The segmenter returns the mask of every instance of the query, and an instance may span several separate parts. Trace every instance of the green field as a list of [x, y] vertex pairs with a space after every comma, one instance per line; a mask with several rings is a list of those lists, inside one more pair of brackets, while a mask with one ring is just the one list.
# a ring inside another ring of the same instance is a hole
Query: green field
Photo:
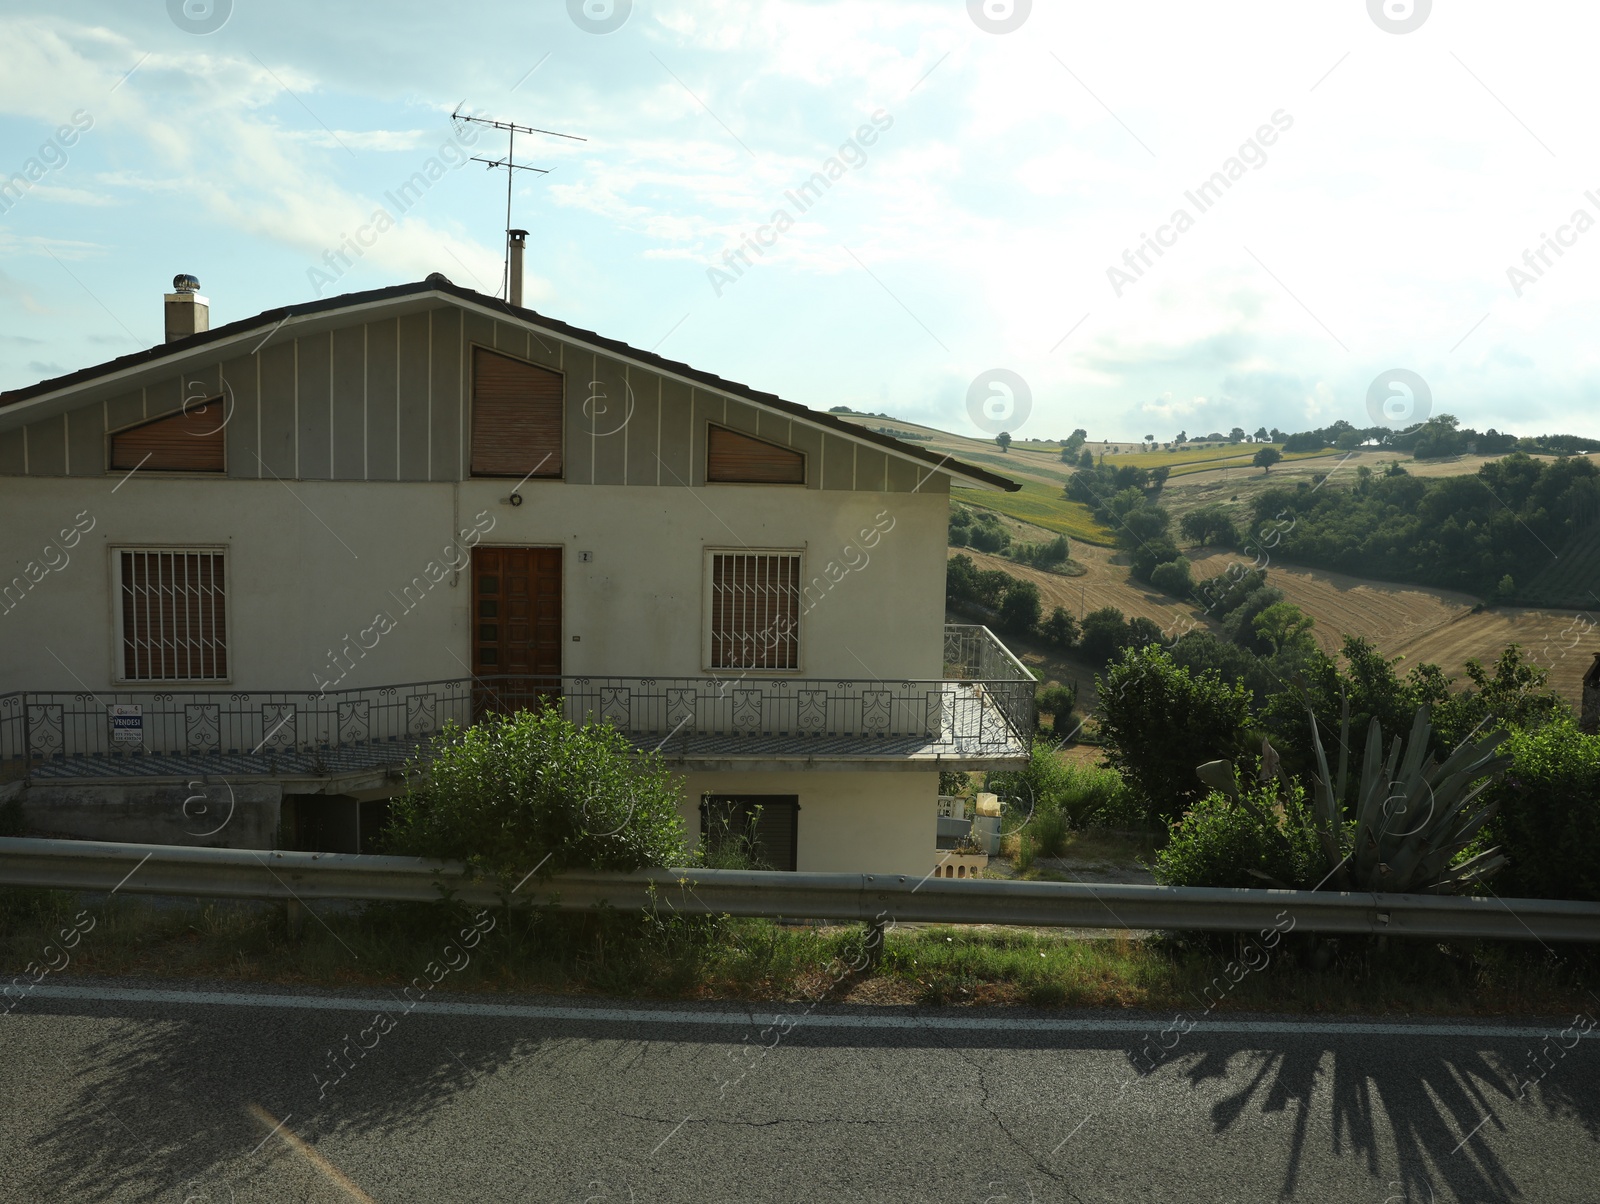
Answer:
[[[1084, 505], [1066, 499], [1062, 490], [1074, 471], [1060, 461], [1060, 444], [1014, 442], [1009, 452], [1004, 452], [991, 440], [962, 436], [905, 420], [838, 416], [871, 428], [882, 425], [929, 437], [912, 444], [1001, 474], [1022, 484], [1022, 492], [1013, 494], [958, 488], [953, 495], [957, 500], [1093, 544], [1112, 546], [1114, 531], [1098, 522]], [[1106, 446], [1130, 446], [1090, 442], [1084, 446], [1111, 465], [1130, 464], [1147, 469], [1168, 467], [1171, 480], [1220, 469], [1243, 470], [1261, 478], [1263, 484], [1274, 483], [1273, 474], [1264, 474], [1249, 462], [1263, 444], [1227, 444], [1209, 447], [1189, 446], [1180, 451], [1130, 451], [1105, 455]], [[1339, 456], [1344, 454], [1328, 450], [1284, 455], [1283, 463]]]
[[1005, 493], [963, 489], [952, 490], [952, 498], [970, 506], [988, 509], [1082, 541], [1103, 546], [1112, 546], [1114, 533], [1096, 520], [1085, 505], [1065, 499], [1060, 488], [1024, 481], [1019, 493]]

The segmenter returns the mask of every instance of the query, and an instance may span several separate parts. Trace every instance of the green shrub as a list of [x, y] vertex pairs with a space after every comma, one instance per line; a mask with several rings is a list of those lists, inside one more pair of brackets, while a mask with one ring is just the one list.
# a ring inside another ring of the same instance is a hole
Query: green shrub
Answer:
[[1226, 683], [1214, 670], [1195, 675], [1177, 666], [1163, 647], [1152, 645], [1126, 651], [1100, 681], [1100, 732], [1107, 745], [1106, 758], [1141, 798], [1152, 826], [1169, 824], [1205, 793], [1194, 767], [1219, 758], [1232, 758], [1244, 750], [1251, 718], [1248, 693], [1241, 682]]
[[1076, 617], [1058, 605], [1040, 624], [1040, 635], [1048, 642], [1064, 650], [1072, 649], [1078, 642], [1080, 631]]
[[1052, 718], [1052, 730], [1059, 733], [1071, 730], [1071, 717], [1076, 703], [1077, 691], [1075, 686], [1063, 686], [1057, 685], [1038, 690], [1036, 694], [1036, 707], [1041, 717], [1049, 714]]
[[1512, 756], [1512, 764], [1501, 781], [1486, 796], [1500, 808], [1486, 829], [1487, 839], [1498, 845], [1510, 862], [1495, 883], [1496, 894], [1509, 896], [1600, 901], [1600, 736], [1583, 735], [1570, 719], [1558, 719], [1534, 731], [1514, 730], [1503, 749]]
[[1002, 827], [1009, 832], [1026, 824], [1040, 841], [1040, 832], [1051, 833], [1059, 820], [1062, 841], [1067, 831], [1099, 823], [1109, 826], [1136, 826], [1124, 824], [1128, 808], [1128, 791], [1116, 771], [1069, 762], [1042, 741], [1036, 741], [1026, 770], [993, 772], [985, 776], [984, 789], [998, 794], [1009, 813]]
[[408, 791], [392, 803], [388, 851], [410, 855], [464, 860], [474, 872], [491, 876], [508, 889], [537, 867], [541, 878], [568, 869], [622, 870], [683, 864], [688, 854], [676, 783], [657, 754], [639, 755], [610, 724], [573, 725], [553, 705], [508, 716], [490, 716], [468, 729], [448, 724], [435, 747], [430, 765], [408, 767]]
[[[1173, 825], [1167, 845], [1157, 853], [1153, 870], [1162, 885], [1195, 887], [1262, 888], [1274, 885], [1305, 890], [1316, 886], [1325, 869], [1323, 854], [1304, 812], [1303, 793], [1296, 787], [1296, 797], [1279, 807], [1278, 787], [1275, 783], [1249, 796], [1279, 822], [1273, 828], [1264, 824], [1251, 811], [1217, 791], [1206, 794]], [[1295, 816], [1285, 814], [1290, 807], [1303, 814]]]
[[1174, 560], [1159, 564], [1150, 573], [1150, 583], [1158, 590], [1181, 599], [1187, 599], [1193, 591], [1193, 583], [1188, 559], [1180, 556]]

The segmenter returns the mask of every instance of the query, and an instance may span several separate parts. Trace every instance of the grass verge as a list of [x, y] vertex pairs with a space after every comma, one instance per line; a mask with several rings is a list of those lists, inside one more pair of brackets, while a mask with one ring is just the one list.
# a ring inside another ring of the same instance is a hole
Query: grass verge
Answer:
[[[1204, 1011], [1460, 1015], [1569, 1014], [1592, 1006], [1595, 965], [1591, 953], [1492, 943], [1321, 941], [1292, 932], [1270, 951], [1233, 937], [1076, 938], [1053, 932], [971, 926], [896, 929], [887, 934], [879, 967], [856, 973], [865, 936], [860, 926], [790, 927], [763, 920], [639, 916], [614, 912], [493, 914], [494, 926], [466, 952], [458, 936], [477, 913], [446, 904], [380, 905], [308, 916], [299, 937], [290, 937], [282, 907], [211, 903], [169, 906], [124, 897], [97, 904], [63, 892], [0, 890], [0, 966], [24, 988], [39, 967], [67, 959], [48, 979], [80, 973], [335, 987], [399, 987], [449, 964], [449, 990], [543, 992], [702, 1000], [821, 1001], [901, 1005], [971, 1004]], [[58, 932], [83, 912], [94, 920], [67, 955], [59, 951]]]

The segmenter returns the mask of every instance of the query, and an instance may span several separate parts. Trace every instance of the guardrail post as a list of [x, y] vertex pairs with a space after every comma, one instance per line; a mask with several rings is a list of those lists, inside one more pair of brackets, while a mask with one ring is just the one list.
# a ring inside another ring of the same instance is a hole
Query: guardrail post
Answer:
[[306, 907], [299, 899], [291, 898], [285, 902], [288, 934], [291, 939], [298, 940], [302, 934]]
[[885, 931], [885, 924], [881, 918], [866, 922], [864, 945], [868, 969], [876, 971], [881, 964]]

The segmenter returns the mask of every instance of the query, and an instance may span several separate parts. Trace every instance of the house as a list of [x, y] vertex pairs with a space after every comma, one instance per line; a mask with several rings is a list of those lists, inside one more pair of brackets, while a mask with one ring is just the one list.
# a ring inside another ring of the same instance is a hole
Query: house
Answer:
[[570, 717], [610, 720], [640, 749], [659, 749], [680, 779], [689, 830], [759, 811], [763, 853], [777, 868], [927, 873], [934, 858], [939, 769], [1012, 767], [1026, 762], [1033, 726], [1033, 680], [987, 628], [943, 623], [949, 488], [1018, 489], [998, 475], [561, 322], [432, 275], [428, 280], [275, 309], [213, 330], [195, 279], [180, 276], [165, 299], [167, 343], [0, 396], [0, 793], [20, 797], [30, 828], [99, 839], [338, 850], [369, 849], [409, 757], [422, 756], [445, 722], [557, 697]]

